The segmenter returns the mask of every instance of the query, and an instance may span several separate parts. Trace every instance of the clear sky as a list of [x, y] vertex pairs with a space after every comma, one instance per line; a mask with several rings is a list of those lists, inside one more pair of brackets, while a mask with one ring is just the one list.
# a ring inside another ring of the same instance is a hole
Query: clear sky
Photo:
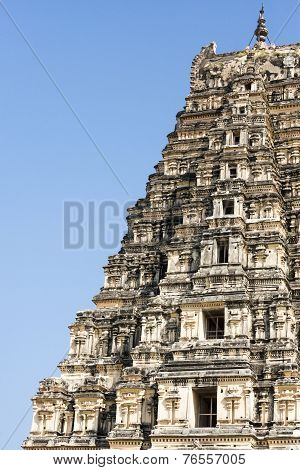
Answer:
[[[1, 227], [1, 294], [2, 328], [0, 347], [1, 357], [0, 444], [8, 449], [17, 449], [30, 430], [31, 410], [8, 442], [9, 437], [30, 405], [30, 398], [37, 390], [39, 380], [52, 374], [56, 365], [65, 354], [69, 345], [68, 327], [73, 321], [77, 310], [93, 307], [90, 298], [97, 293], [103, 281], [102, 267], [118, 247], [89, 247], [85, 237], [82, 249], [63, 249], [63, 201], [78, 201], [86, 209], [89, 202], [115, 201], [121, 206], [145, 195], [145, 184], [166, 143], [166, 135], [174, 129], [176, 113], [182, 109], [189, 87], [189, 76], [192, 59], [203, 46], [214, 40], [220, 52], [245, 49], [255, 29], [260, 5], [260, 0], [151, 0], [5, 0], [0, 2], [0, 83]], [[299, 2], [295, 0], [266, 0], [265, 7], [271, 41], [275, 38]], [[17, 25], [110, 164], [125, 187], [126, 192], [111, 172], [11, 19]], [[278, 39], [277, 44], [300, 42], [300, 7], [288, 23]], [[12, 19], [1, 5], [5, 5]], [[86, 210], [83, 218], [87, 225]]]

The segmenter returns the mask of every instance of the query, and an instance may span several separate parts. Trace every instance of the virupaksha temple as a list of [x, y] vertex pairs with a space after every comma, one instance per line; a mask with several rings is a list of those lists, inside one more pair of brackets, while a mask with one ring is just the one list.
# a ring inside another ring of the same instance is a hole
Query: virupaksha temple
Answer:
[[277, 46], [269, 43], [263, 7], [260, 12], [253, 43], [242, 51], [217, 54], [215, 42], [205, 46], [192, 62], [189, 94], [184, 108], [176, 115], [176, 125], [147, 184], [145, 198], [139, 200], [128, 212], [128, 229], [118, 254], [110, 256], [105, 271], [105, 285], [93, 299], [96, 309], [78, 312], [75, 321], [70, 327], [70, 348], [68, 356], [59, 365], [61, 377], [43, 379], [33, 400], [33, 418], [31, 430], [22, 447], [29, 449], [300, 449], [300, 368], [299, 364], [300, 314], [300, 44]]

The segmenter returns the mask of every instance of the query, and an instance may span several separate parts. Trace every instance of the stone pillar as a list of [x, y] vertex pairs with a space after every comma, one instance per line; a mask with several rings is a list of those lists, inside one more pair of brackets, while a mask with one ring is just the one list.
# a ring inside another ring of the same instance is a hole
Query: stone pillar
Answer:
[[39, 421], [38, 407], [34, 406], [33, 407], [33, 414], [31, 430], [32, 433], [38, 433], [40, 431], [39, 426], [40, 419]]
[[247, 145], [248, 141], [248, 134], [246, 129], [242, 129], [240, 133], [240, 144], [243, 145]]
[[300, 397], [299, 392], [297, 392], [295, 402], [295, 420], [297, 423], [298, 425], [300, 422]]
[[232, 131], [226, 131], [226, 146], [228, 146], [232, 145], [233, 137]]
[[226, 167], [225, 163], [221, 162], [223, 163], [220, 163], [220, 179], [223, 180], [226, 178]]
[[157, 319], [156, 324], [156, 341], [159, 342], [161, 341], [161, 327], [162, 323], [161, 319]]
[[54, 408], [53, 423], [53, 430], [54, 432], [58, 432], [59, 430], [60, 412], [60, 406], [58, 405], [57, 404]]
[[92, 331], [91, 330], [88, 334], [88, 354], [91, 355], [93, 354], [93, 350], [94, 336]]
[[74, 432], [78, 432], [77, 433], [81, 431], [81, 424], [79, 412], [80, 412], [79, 407], [78, 405], [75, 405], [74, 410], [75, 410], [74, 423]]
[[142, 318], [141, 323], [141, 343], [142, 343], [146, 341], [146, 318]]
[[71, 331], [70, 334], [70, 347], [69, 354], [71, 355], [75, 355], [76, 353], [76, 344], [74, 335]]
[[243, 203], [243, 198], [239, 197], [241, 198], [235, 198], [235, 213], [238, 215], [236, 216], [242, 217], [244, 216]]
[[101, 338], [102, 344], [102, 356], [105, 357], [108, 355], [108, 350], [109, 336], [109, 332], [107, 331], [103, 331], [102, 334]]
[[219, 199], [214, 199], [213, 204], [213, 217], [221, 217], [223, 215], [223, 211], [221, 209], [222, 205], [222, 201]]
[[71, 434], [72, 430], [73, 414], [70, 410], [69, 412], [65, 412], [65, 420], [66, 418], [65, 427], [65, 432], [67, 435]]
[[40, 416], [40, 424], [41, 434], [44, 435], [46, 433], [47, 429], [47, 417], [45, 413], [42, 413]]
[[117, 352], [117, 332], [113, 331], [112, 336], [112, 352], [111, 350], [112, 354], [113, 354]]

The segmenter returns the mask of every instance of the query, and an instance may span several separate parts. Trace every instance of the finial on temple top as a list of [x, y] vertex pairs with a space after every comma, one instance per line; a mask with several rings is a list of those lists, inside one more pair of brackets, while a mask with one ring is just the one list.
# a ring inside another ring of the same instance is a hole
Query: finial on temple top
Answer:
[[258, 20], [258, 24], [254, 34], [256, 34], [255, 35], [257, 39], [257, 43], [263, 43], [265, 42], [267, 37], [268, 37], [268, 30], [266, 26], [266, 20], [264, 14], [264, 5], [262, 2], [262, 4]]

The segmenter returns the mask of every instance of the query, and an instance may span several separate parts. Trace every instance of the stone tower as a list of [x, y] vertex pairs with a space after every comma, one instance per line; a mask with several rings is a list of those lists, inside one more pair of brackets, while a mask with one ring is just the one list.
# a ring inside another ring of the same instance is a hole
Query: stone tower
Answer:
[[33, 421], [31, 431], [23, 445], [25, 449], [89, 449], [110, 448], [114, 449], [273, 448], [300, 448], [300, 370], [299, 366], [300, 268], [300, 44], [275, 47], [266, 43], [267, 32], [263, 9], [258, 21], [255, 46], [236, 52], [217, 54], [214, 42], [203, 49], [192, 62], [190, 90], [184, 109], [177, 114], [175, 130], [168, 137], [162, 160], [157, 165], [147, 184], [146, 197], [129, 210], [128, 230], [118, 254], [111, 256], [105, 269], [105, 285], [94, 298], [95, 310], [78, 312], [75, 321], [70, 327], [70, 349], [68, 357], [60, 363], [61, 377], [44, 379], [33, 399]]

